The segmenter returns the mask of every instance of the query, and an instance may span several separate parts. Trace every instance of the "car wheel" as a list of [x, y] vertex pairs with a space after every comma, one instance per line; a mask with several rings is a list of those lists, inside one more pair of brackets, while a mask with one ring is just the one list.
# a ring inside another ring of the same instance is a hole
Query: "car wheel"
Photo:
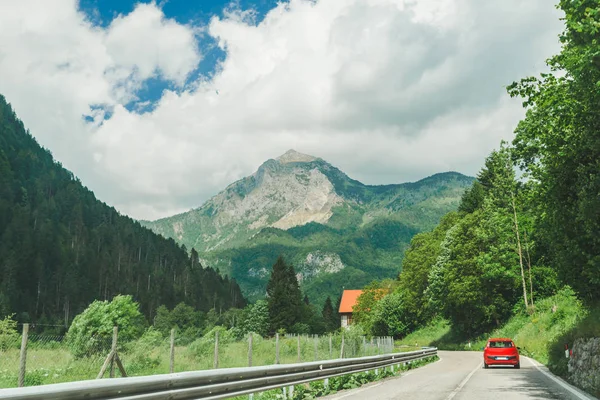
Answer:
[[516, 369], [520, 369], [520, 362], [516, 364], [515, 367]]
[[489, 368], [488, 364], [484, 363], [484, 369], [488, 369]]

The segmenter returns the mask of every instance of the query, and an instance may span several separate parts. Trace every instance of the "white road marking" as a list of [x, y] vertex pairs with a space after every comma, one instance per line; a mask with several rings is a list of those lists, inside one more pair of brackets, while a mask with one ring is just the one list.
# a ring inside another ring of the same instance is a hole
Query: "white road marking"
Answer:
[[525, 357], [537, 370], [541, 372], [546, 376], [573, 394], [578, 398], [582, 400], [591, 400], [595, 398], [584, 394], [578, 391], [563, 381], [559, 379], [553, 375], [540, 368], [531, 358]]
[[351, 396], [364, 391], [378, 386], [382, 384], [383, 382], [361, 389], [356, 389], [354, 390], [350, 393], [337, 397], [331, 400], [336, 400], [343, 399], [343, 398]]
[[476, 372], [480, 369], [481, 369], [483, 363], [481, 363], [472, 371], [471, 371], [469, 375], [464, 379], [463, 380], [449, 395], [446, 399], [446, 400], [450, 400], [454, 398], [458, 393], [466, 384], [474, 374]]

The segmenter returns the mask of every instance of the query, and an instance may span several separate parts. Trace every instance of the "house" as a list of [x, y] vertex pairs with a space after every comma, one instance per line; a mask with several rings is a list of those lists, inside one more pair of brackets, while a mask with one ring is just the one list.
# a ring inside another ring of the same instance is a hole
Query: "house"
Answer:
[[363, 290], [343, 290], [342, 296], [339, 309], [339, 313], [341, 317], [341, 327], [346, 328], [352, 324], [353, 308], [357, 303], [358, 297], [362, 294]]
[[[343, 290], [342, 296], [339, 309], [339, 313], [341, 317], [341, 327], [346, 328], [351, 325], [352, 325], [353, 321], [354, 306], [357, 304], [359, 297], [363, 294], [364, 290]], [[377, 301], [389, 293], [389, 288], [381, 288], [379, 289], [370, 289], [374, 291], [373, 295], [374, 297], [373, 299]], [[367, 308], [366, 311], [370, 311]]]

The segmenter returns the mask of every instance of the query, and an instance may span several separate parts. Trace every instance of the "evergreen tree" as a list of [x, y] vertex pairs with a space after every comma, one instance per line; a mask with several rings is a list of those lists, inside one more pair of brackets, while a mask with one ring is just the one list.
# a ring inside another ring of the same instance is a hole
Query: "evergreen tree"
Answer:
[[267, 287], [267, 299], [272, 333], [282, 328], [289, 332], [295, 323], [301, 322], [302, 316], [302, 296], [296, 276], [293, 267], [286, 264], [282, 256], [280, 256], [274, 265], [272, 271]]
[[328, 296], [324, 304], [322, 311], [322, 315], [325, 325], [326, 331], [329, 332], [334, 331], [338, 329], [340, 325], [340, 319], [337, 311], [334, 311], [332, 303], [330, 296]]

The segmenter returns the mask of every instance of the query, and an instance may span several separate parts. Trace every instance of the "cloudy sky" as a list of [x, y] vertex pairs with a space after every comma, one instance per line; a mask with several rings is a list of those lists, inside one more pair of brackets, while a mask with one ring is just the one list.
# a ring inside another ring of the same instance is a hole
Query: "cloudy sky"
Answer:
[[290, 148], [326, 159], [356, 179], [371, 184], [394, 183], [417, 180], [437, 172], [452, 170], [475, 175], [485, 157], [503, 138], [509, 139], [523, 111], [518, 100], [510, 100], [504, 87], [517, 79], [545, 70], [543, 61], [558, 50], [557, 36], [562, 29], [559, 13], [550, 0], [292, 0], [280, 3], [270, 0], [217, 1], [164, 0], [160, 1], [98, 0], [0, 0], [0, 90], [38, 141], [102, 199], [133, 218], [154, 219], [194, 208], [235, 180], [254, 172], [263, 161], [280, 155]]

